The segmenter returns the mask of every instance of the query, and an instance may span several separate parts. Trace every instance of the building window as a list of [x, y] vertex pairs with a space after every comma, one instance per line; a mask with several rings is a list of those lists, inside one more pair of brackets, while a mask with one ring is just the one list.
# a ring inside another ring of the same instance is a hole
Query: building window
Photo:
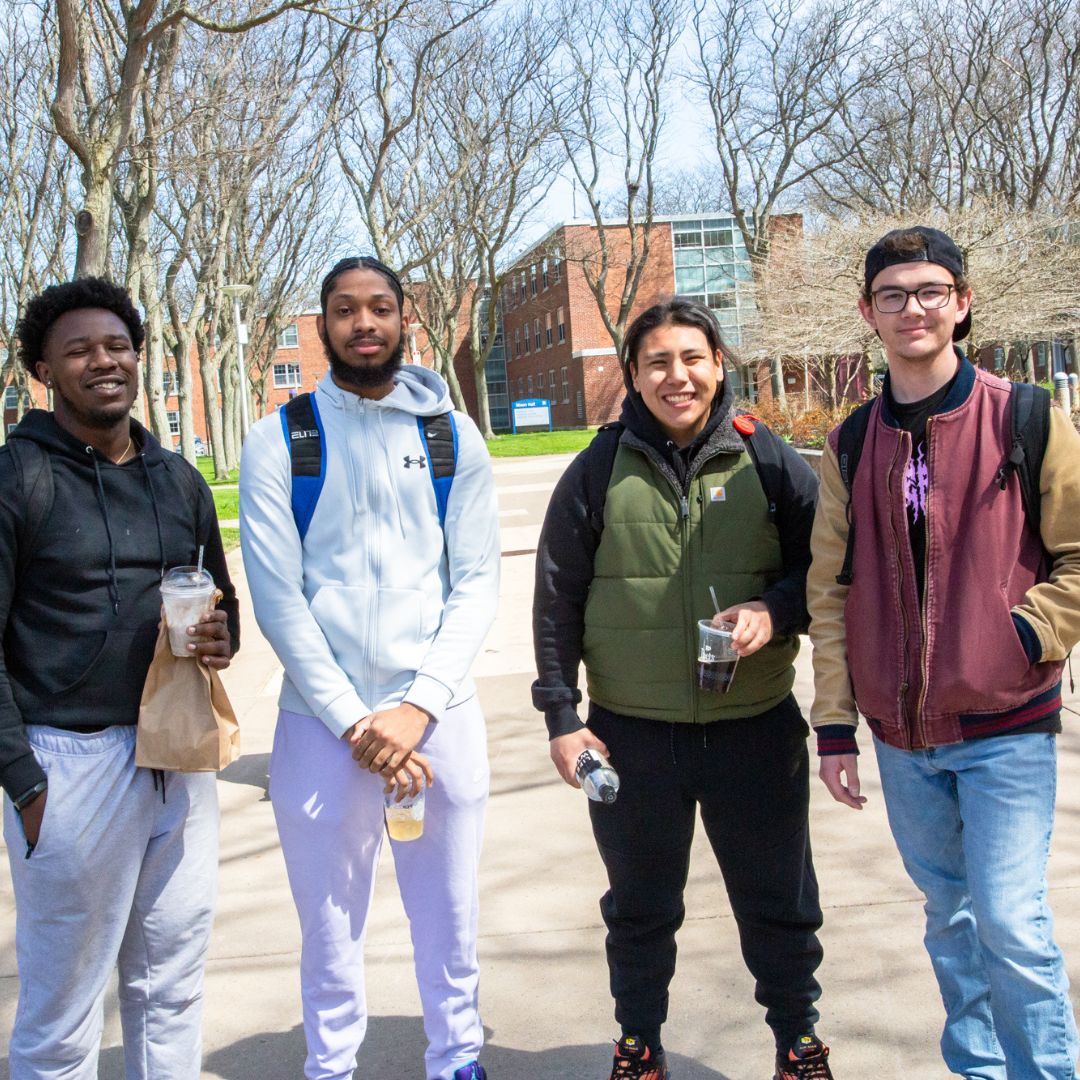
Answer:
[[518, 398], [519, 400], [524, 398], [524, 382], [523, 377], [519, 376], [517, 381], [518, 385]]
[[278, 348], [298, 348], [298, 324], [294, 322], [282, 329], [278, 339]]
[[18, 425], [16, 422], [9, 422], [7, 425], [7, 433], [10, 435], [12, 431], [16, 429]]
[[530, 264], [530, 273], [531, 293], [534, 297], [537, 293], [537, 269], [536, 264]]
[[543, 391], [544, 387], [544, 372], [540, 371], [537, 375], [537, 387], [539, 391]]
[[537, 317], [534, 321], [534, 345], [535, 351], [539, 351], [541, 347], [541, 337], [540, 322]]
[[547, 348], [551, 348], [553, 343], [552, 318], [551, 314], [547, 313], [545, 320], [545, 344]]
[[548, 289], [550, 284], [549, 275], [549, 263], [547, 258], [544, 258], [541, 263], [542, 285], [544, 290]]
[[180, 432], [180, 415], [178, 411], [168, 411], [167, 414], [168, 425], [170, 434], [174, 436], [179, 436]]
[[564, 318], [564, 313], [562, 308], [559, 308], [557, 314], [557, 339], [560, 344], [565, 342], [566, 338]]
[[166, 397], [173, 396], [178, 393], [178, 385], [177, 372], [170, 370], [164, 370], [162, 378], [163, 392]]
[[584, 403], [583, 392], [579, 390], [575, 393], [576, 401], [576, 413], [578, 420], [583, 419], [585, 414], [584, 409]]
[[520, 356], [522, 352], [521, 345], [521, 330], [520, 326], [515, 328], [513, 352], [513, 356]]
[[557, 247], [554, 251], [551, 261], [554, 282], [557, 283], [561, 281], [561, 252]]
[[524, 270], [520, 274], [520, 294], [521, 302], [524, 303], [527, 296], [526, 274]]
[[13, 386], [7, 386], [4, 392], [4, 410], [17, 409], [19, 400], [19, 391], [17, 387]]
[[569, 403], [570, 398], [569, 393], [568, 368], [564, 366], [561, 368], [562, 390], [562, 403]]
[[554, 369], [550, 369], [548, 374], [549, 378], [549, 387], [552, 398], [554, 398], [556, 391], [556, 386], [555, 373]]
[[291, 362], [289, 363], [277, 363], [273, 365], [273, 382], [275, 388], [301, 387], [300, 363]]
[[998, 346], [994, 348], [993, 366], [995, 371], [1000, 371], [1004, 369], [1005, 365], [1005, 348]]
[[532, 397], [534, 390], [534, 378], [531, 374], [527, 378], [527, 390], [530, 397]]

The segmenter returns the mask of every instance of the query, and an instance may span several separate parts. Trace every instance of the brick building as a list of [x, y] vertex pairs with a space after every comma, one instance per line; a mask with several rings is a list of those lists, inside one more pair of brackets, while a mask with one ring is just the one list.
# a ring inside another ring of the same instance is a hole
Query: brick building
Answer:
[[[500, 295], [509, 402], [542, 397], [551, 401], [553, 427], [568, 428], [601, 424], [617, 417], [624, 391], [618, 357], [585, 276], [585, 265], [598, 260], [597, 229], [586, 224], [564, 224], [552, 230], [515, 263]], [[649, 256], [630, 315], [631, 320], [657, 301], [677, 294], [701, 300], [715, 311], [730, 345], [739, 346], [744, 322], [753, 308], [749, 260], [734, 221], [729, 217], [693, 215], [656, 218], [653, 226]], [[625, 224], [606, 227], [610, 270], [606, 285], [608, 310], [618, 309], [631, 237]], [[751, 384], [744, 370], [731, 373], [743, 394]]]

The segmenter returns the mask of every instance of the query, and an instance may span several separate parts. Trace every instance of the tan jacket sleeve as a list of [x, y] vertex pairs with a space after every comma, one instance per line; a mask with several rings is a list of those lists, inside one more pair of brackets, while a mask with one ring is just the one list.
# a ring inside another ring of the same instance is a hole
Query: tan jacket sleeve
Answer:
[[846, 551], [848, 528], [846, 511], [848, 498], [834, 450], [826, 443], [821, 461], [819, 497], [811, 538], [812, 562], [808, 573], [807, 588], [808, 609], [811, 619], [809, 633], [813, 648], [815, 695], [811, 711], [811, 723], [815, 728], [832, 724], [857, 725], [858, 717], [848, 670], [844, 610], [848, 587], [837, 584], [836, 577], [841, 571]]
[[1027, 592], [1024, 602], [1011, 609], [1032, 628], [1039, 642], [1043, 661], [1063, 660], [1080, 639], [1080, 437], [1068, 416], [1056, 405], [1050, 409], [1049, 431], [1040, 477], [1041, 517], [1041, 535], [1043, 543], [1053, 560], [1049, 580], [1036, 585]]

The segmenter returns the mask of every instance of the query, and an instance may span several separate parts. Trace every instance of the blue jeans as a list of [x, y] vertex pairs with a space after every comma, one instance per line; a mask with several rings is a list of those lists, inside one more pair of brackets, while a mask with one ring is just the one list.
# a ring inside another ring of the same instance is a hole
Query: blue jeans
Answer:
[[889, 823], [907, 872], [925, 896], [926, 930], [924, 939], [938, 982], [947, 1016], [941, 1042], [942, 1056], [952, 1072], [971, 1080], [1074, 1080], [1078, 1041], [1062, 954], [1052, 940], [1052, 918], [1047, 902], [1046, 868], [1056, 795], [1056, 741], [1054, 735], [1039, 733], [991, 738], [914, 752], [896, 749], [874, 739]]

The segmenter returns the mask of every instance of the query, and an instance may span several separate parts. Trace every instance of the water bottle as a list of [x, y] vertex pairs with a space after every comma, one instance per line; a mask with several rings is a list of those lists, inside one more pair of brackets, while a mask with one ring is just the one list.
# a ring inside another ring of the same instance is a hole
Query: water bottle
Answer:
[[578, 758], [575, 772], [576, 778], [590, 800], [607, 804], [613, 803], [616, 799], [620, 781], [617, 773], [599, 753], [591, 749], [587, 749]]

